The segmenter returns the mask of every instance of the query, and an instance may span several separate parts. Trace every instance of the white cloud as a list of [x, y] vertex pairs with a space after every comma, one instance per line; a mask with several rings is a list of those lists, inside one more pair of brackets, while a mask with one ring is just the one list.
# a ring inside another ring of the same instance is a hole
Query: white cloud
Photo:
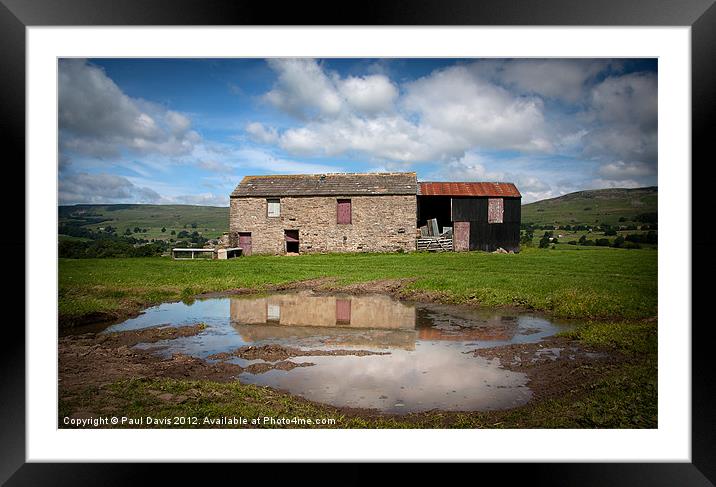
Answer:
[[506, 85], [517, 88], [523, 92], [538, 94], [548, 98], [559, 99], [574, 103], [580, 100], [585, 94], [585, 84], [592, 78], [609, 65], [609, 61], [599, 60], [553, 59], [523, 59], [508, 61], [500, 64], [499, 77]]
[[349, 105], [360, 112], [371, 114], [389, 111], [392, 109], [394, 101], [398, 98], [398, 89], [390, 80], [387, 76], [379, 74], [362, 77], [350, 77], [337, 81], [338, 88]]
[[602, 165], [599, 169], [598, 173], [606, 179], [617, 180], [622, 180], [625, 178], [631, 178], [647, 176], [651, 175], [655, 173], [654, 167], [643, 162], [631, 162], [617, 161]]
[[342, 78], [334, 73], [326, 74], [314, 60], [273, 60], [268, 63], [279, 73], [276, 86], [264, 96], [281, 109], [300, 118], [305, 123], [279, 131], [255, 121], [245, 128], [253, 140], [268, 144], [274, 143], [292, 155], [334, 156], [342, 154], [360, 153], [379, 160], [418, 162], [458, 159], [473, 147], [539, 152], [552, 151], [553, 147], [543, 114], [544, 106], [540, 97], [518, 96], [478, 75], [478, 71], [459, 66], [436, 71], [403, 87], [404, 95], [400, 97], [398, 88], [384, 74]]
[[59, 62], [59, 90], [58, 113], [61, 147], [61, 151], [102, 158], [116, 158], [126, 151], [141, 154], [160, 154], [173, 156], [189, 154], [201, 139], [198, 133], [191, 129], [191, 121], [187, 116], [146, 101], [129, 97], [100, 68], [78, 59], [66, 59]]
[[298, 128], [286, 130], [281, 136], [280, 146], [291, 154], [333, 156], [350, 152], [360, 152], [373, 157], [395, 161], [420, 161], [443, 155], [444, 147], [439, 134], [414, 125], [400, 116], [384, 116], [368, 119], [354, 116], [334, 120], [329, 123], [324, 122], [312, 123]]
[[646, 186], [633, 179], [617, 180], [598, 178], [590, 181], [589, 187], [593, 189], [612, 188], [631, 188], [641, 187]]
[[207, 206], [219, 206], [224, 207], [229, 206], [229, 197], [228, 193], [219, 195], [212, 193], [199, 193], [201, 194], [181, 195], [163, 199], [165, 204], [181, 204]]
[[264, 144], [271, 144], [276, 143], [279, 139], [277, 131], [275, 128], [267, 127], [259, 122], [254, 122], [247, 124], [245, 130], [254, 141]]
[[[583, 116], [595, 126], [584, 139], [584, 152], [587, 156], [605, 160], [637, 161], [651, 166], [654, 174], [657, 161], [658, 141], [658, 131], [657, 80], [655, 75], [650, 73], [633, 73], [616, 77], [609, 77], [592, 89], [590, 109]], [[647, 169], [642, 165], [640, 171], [643, 172]]]
[[186, 116], [178, 112], [172, 111], [168, 111], [165, 115], [165, 119], [167, 123], [168, 127], [173, 134], [180, 136], [188, 132], [191, 126], [191, 120]]
[[634, 73], [621, 76], [608, 78], [594, 88], [592, 95], [592, 107], [598, 119], [604, 122], [635, 124], [646, 130], [655, 130], [657, 122], [657, 79], [654, 74]]
[[247, 148], [235, 151], [230, 155], [228, 160], [237, 168], [242, 169], [254, 169], [261, 173], [279, 173], [290, 174], [343, 172], [346, 170], [341, 166], [334, 166], [325, 164], [302, 162], [285, 159], [261, 150]]
[[406, 108], [420, 117], [421, 123], [433, 129], [462, 139], [465, 150], [474, 146], [497, 149], [513, 149], [525, 151], [550, 151], [551, 143], [547, 137], [543, 113], [543, 102], [539, 97], [517, 96], [477, 75], [461, 65], [438, 71], [407, 85], [403, 103]]
[[109, 174], [98, 174], [78, 173], [61, 178], [59, 182], [59, 198], [60, 204], [88, 203], [92, 204], [129, 202], [142, 203], [159, 203], [162, 198], [156, 191], [147, 187], [138, 187], [125, 177]]
[[501, 181], [505, 178], [504, 172], [496, 171], [489, 171], [486, 169], [487, 159], [474, 152], [469, 152], [459, 159], [442, 165], [438, 176], [442, 179], [456, 181], [492, 181], [496, 182]]
[[557, 173], [549, 169], [533, 170], [527, 173], [522, 169], [526, 166], [530, 166], [530, 160], [523, 158], [503, 160], [493, 158], [474, 151], [469, 151], [460, 159], [441, 164], [438, 170], [428, 175], [427, 180], [446, 181], [476, 181], [511, 182], [516, 185], [522, 196], [522, 203], [529, 203], [540, 200], [560, 196], [577, 190], [581, 187], [578, 182], [571, 181], [573, 174], [564, 174], [565, 178], [559, 178]]
[[201, 169], [208, 170], [206, 171], [221, 173], [230, 175], [233, 171], [233, 167], [226, 163], [214, 160], [204, 160], [199, 162], [196, 166]]
[[279, 108], [300, 117], [317, 115], [336, 115], [341, 109], [342, 102], [334, 85], [314, 59], [269, 59], [267, 64], [278, 73], [278, 80], [273, 89], [264, 95], [265, 100]]

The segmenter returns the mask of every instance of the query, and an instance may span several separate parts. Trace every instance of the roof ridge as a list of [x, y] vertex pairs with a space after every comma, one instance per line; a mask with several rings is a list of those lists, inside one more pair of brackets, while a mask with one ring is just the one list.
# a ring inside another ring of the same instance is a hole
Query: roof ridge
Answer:
[[376, 172], [374, 173], [334, 173], [312, 174], [288, 174], [245, 176], [232, 192], [232, 196], [267, 195], [306, 195], [313, 194], [317, 195], [326, 194], [417, 194], [417, 176], [415, 172]]
[[416, 171], [412, 171], [408, 172], [371, 172], [367, 173], [351, 172], [337, 172], [333, 173], [329, 172], [325, 173], [287, 174], [256, 175], [247, 175], [242, 178], [244, 179], [255, 179], [278, 178], [299, 178], [304, 177], [308, 178], [312, 177], [329, 176], [378, 176], [385, 175], [389, 176], [402, 175], [416, 175]]

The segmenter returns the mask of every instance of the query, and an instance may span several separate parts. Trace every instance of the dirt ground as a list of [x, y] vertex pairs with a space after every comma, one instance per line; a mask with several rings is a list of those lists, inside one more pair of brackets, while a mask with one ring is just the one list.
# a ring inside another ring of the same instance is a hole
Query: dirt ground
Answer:
[[307, 356], [342, 356], [351, 355], [355, 356], [378, 355], [388, 355], [390, 352], [379, 352], [364, 350], [302, 350], [298, 348], [272, 344], [260, 346], [243, 346], [231, 352], [223, 352], [207, 356], [210, 359], [224, 361], [236, 357], [248, 360], [255, 360], [259, 359], [269, 362], [274, 362], [288, 359], [289, 358]]
[[[570, 392], [604, 374], [605, 370], [616, 367], [628, 359], [615, 351], [599, 350], [595, 348], [588, 348], [576, 341], [561, 337], [549, 337], [537, 343], [517, 344], [485, 349], [477, 349], [468, 353], [489, 359], [498, 358], [502, 367], [508, 370], [526, 373], [529, 379], [528, 386], [533, 394], [532, 401], [537, 401], [557, 397]], [[599, 373], [595, 373], [595, 365], [599, 365]]]
[[188, 378], [219, 381], [231, 380], [243, 370], [238, 365], [223, 363], [210, 364], [200, 359], [184, 355], [176, 354], [169, 358], [162, 358], [151, 350], [141, 350], [130, 347], [139, 343], [155, 343], [162, 340], [194, 335], [200, 333], [204, 328], [203, 324], [183, 327], [165, 327], [100, 335], [92, 333], [75, 336], [60, 337], [58, 351], [60, 399], [69, 396], [89, 386], [100, 387], [122, 379], [133, 378]]
[[[59, 341], [59, 398], [69, 403], [78, 395], [89, 388], [102, 393], [103, 387], [123, 379], [162, 378], [224, 382], [235, 380], [241, 372], [260, 373], [273, 369], [285, 370], [315, 365], [310, 362], [294, 362], [288, 359], [299, 356], [342, 355], [367, 355], [388, 353], [363, 350], [315, 350], [307, 351], [279, 345], [245, 346], [228, 353], [221, 353], [210, 357], [218, 362], [212, 362], [177, 353], [167, 358], [158, 355], [155, 349], [137, 349], [132, 347], [139, 343], [154, 343], [164, 340], [195, 335], [205, 329], [203, 323], [191, 326], [153, 328], [107, 334], [88, 333], [81, 335], [61, 337]], [[490, 359], [498, 358], [505, 369], [527, 373], [529, 380], [528, 385], [534, 394], [531, 403], [565, 394], [598, 379], [607, 368], [616, 367], [626, 359], [617, 353], [586, 348], [573, 341], [558, 336], [533, 344], [513, 345], [465, 352]], [[330, 409], [350, 416], [375, 417], [386, 413], [370, 410], [331, 407]], [[264, 361], [243, 367], [226, 361], [236, 357], [249, 360], [260, 359]], [[80, 416], [99, 412], [75, 411]], [[419, 421], [421, 413], [408, 415]]]

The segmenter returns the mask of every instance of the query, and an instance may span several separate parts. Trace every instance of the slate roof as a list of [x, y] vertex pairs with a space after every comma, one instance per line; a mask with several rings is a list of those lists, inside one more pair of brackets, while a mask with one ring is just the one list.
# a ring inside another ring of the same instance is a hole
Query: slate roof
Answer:
[[467, 196], [490, 197], [521, 197], [520, 192], [513, 183], [495, 182], [420, 182], [417, 194], [421, 196]]
[[245, 176], [232, 193], [230, 197], [261, 197], [345, 195], [417, 195], [417, 177], [415, 172], [403, 173], [340, 173], [292, 175]]

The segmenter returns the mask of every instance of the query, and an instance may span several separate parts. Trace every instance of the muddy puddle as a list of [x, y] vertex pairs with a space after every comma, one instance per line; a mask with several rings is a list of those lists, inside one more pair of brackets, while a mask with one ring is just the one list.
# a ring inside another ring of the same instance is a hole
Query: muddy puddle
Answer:
[[[274, 387], [316, 401], [340, 407], [373, 408], [392, 413], [427, 411], [432, 409], [464, 411], [504, 409], [525, 404], [532, 397], [526, 374], [501, 368], [499, 359], [476, 356], [472, 351], [506, 345], [534, 343], [570, 327], [535, 314], [504, 310], [479, 310], [453, 306], [401, 302], [384, 295], [324, 295], [305, 291], [264, 296], [233, 296], [164, 304], [148, 309], [140, 315], [108, 328], [106, 332], [134, 330], [162, 325], [176, 326], [203, 323], [207, 326], [198, 334], [136, 346], [166, 356], [181, 353], [214, 362], [223, 361], [245, 367], [238, 377], [242, 382]], [[279, 363], [280, 367], [260, 366]]]

